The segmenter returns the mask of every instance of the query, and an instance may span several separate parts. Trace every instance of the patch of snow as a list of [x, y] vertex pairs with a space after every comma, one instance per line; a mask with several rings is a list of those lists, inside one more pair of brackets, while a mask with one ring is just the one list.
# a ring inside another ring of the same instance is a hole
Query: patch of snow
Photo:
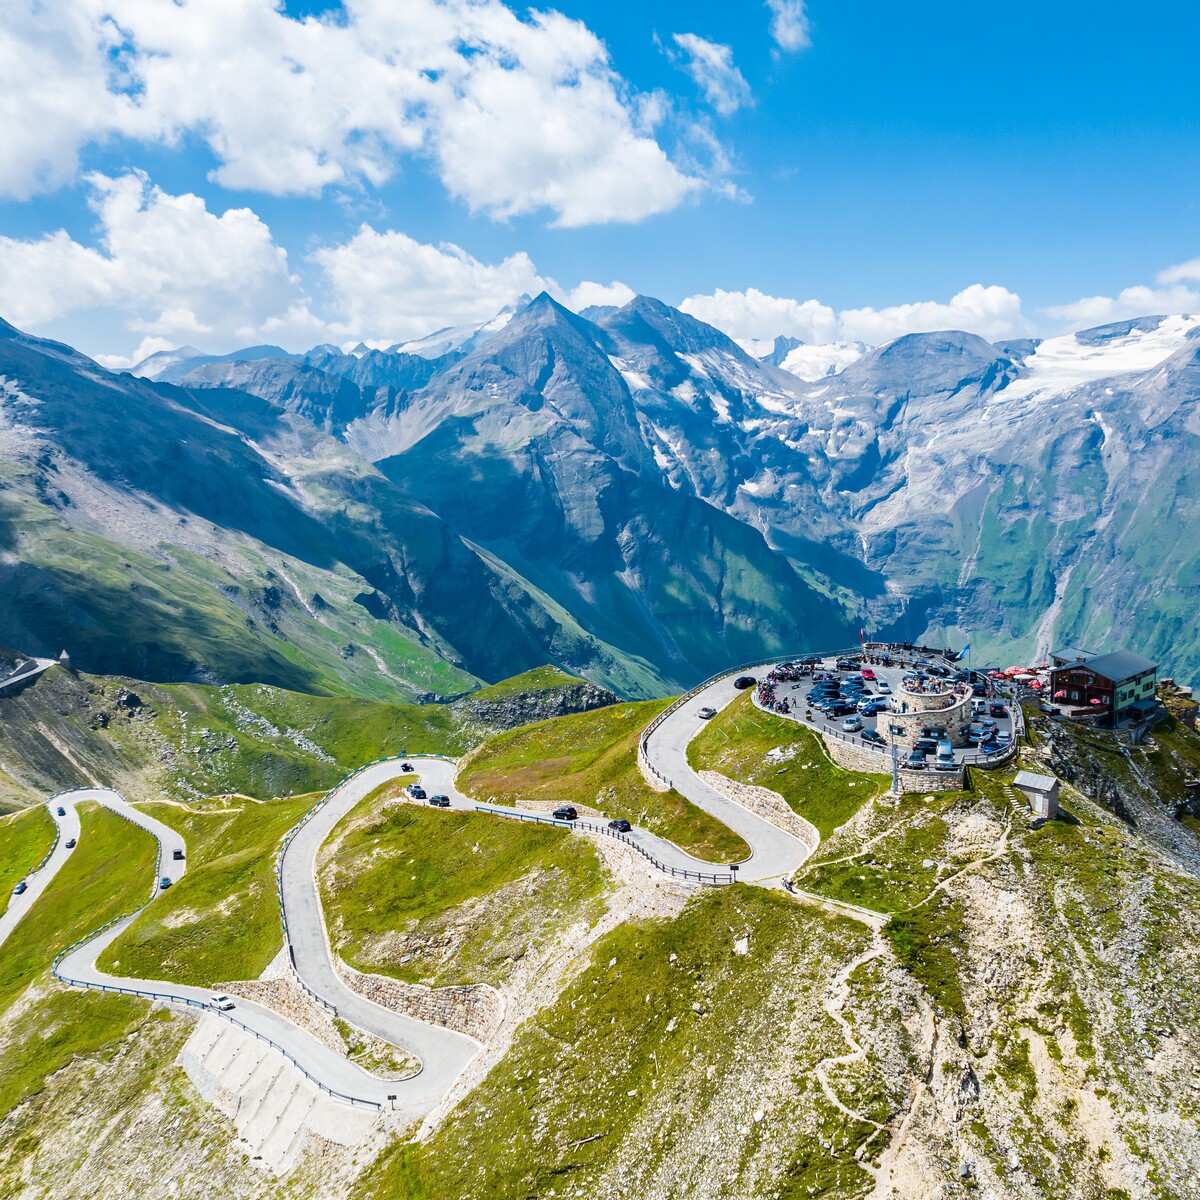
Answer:
[[631, 368], [626, 360], [618, 356], [608, 355], [611, 364], [621, 375], [631, 392], [646, 391], [652, 391], [652, 385], [645, 376]]
[[1165, 317], [1154, 329], [1131, 328], [1128, 334], [1099, 340], [1080, 340], [1075, 333], [1043, 341], [1026, 361], [1018, 378], [996, 394], [996, 400], [1017, 400], [1044, 394], [1063, 394], [1080, 386], [1103, 378], [1151, 370], [1186, 345], [1190, 333], [1200, 327], [1200, 318], [1184, 316]]
[[781, 364], [781, 368], [807, 382], [814, 382], [827, 377], [836, 375], [863, 356], [870, 348], [865, 343], [856, 341], [813, 345], [801, 345], [790, 351]]

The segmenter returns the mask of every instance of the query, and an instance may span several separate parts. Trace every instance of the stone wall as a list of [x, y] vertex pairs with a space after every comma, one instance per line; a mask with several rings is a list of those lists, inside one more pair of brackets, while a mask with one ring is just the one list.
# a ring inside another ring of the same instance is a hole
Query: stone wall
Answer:
[[[888, 741], [911, 746], [921, 735], [922, 728], [929, 726], [943, 726], [954, 746], [966, 745], [965, 732], [972, 719], [970, 693], [941, 692], [935, 693], [913, 693], [901, 688], [893, 699], [898, 710], [907, 703], [909, 712], [898, 711], [879, 714], [877, 727]], [[892, 732], [892, 725], [902, 729], [901, 733]]]
[[345, 1053], [345, 1043], [333, 1025], [329, 1012], [315, 1001], [290, 977], [275, 978], [218, 983], [214, 990], [227, 992], [230, 996], [247, 999], [272, 1010], [311, 1034], [325, 1046], [339, 1053]]
[[454, 987], [432, 988], [383, 976], [359, 972], [335, 957], [338, 973], [346, 984], [362, 996], [390, 1010], [428, 1023], [445, 1027], [485, 1042], [500, 1023], [504, 1010], [504, 1000], [494, 988], [483, 984]]
[[718, 772], [705, 770], [698, 772], [700, 778], [720, 794], [760, 816], [778, 828], [794, 837], [806, 846], [810, 855], [817, 846], [820, 839], [818, 830], [806, 820], [795, 813], [783, 798], [777, 793], [768, 789], [735, 781]]
[[[891, 752], [880, 753], [826, 736], [824, 740], [832, 759], [839, 765], [847, 769], [862, 772], [891, 774]], [[964, 786], [964, 770], [960, 768], [954, 771], [939, 771], [931, 769], [920, 771], [900, 770], [900, 789], [904, 792], [934, 792], [946, 790], [961, 790]]]

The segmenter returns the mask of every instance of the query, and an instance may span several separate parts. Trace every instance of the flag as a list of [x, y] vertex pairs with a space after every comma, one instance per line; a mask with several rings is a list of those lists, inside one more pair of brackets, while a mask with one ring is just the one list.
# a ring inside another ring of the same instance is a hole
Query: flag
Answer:
[[865, 644], [865, 629], [860, 628], [860, 644]]
[[970, 643], [968, 642], [962, 649], [959, 653], [958, 657], [960, 658], [967, 653], [970, 649]]

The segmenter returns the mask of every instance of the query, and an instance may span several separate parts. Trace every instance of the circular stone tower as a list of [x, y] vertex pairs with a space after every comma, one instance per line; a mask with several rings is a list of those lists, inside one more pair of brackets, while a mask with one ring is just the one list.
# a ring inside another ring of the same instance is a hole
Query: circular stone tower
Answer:
[[876, 725], [890, 743], [912, 745], [926, 727], [940, 727], [946, 730], [946, 735], [955, 746], [967, 745], [965, 732], [972, 719], [971, 701], [973, 689], [967, 684], [951, 684], [939, 679], [932, 679], [923, 685], [902, 684], [893, 697], [895, 710], [881, 715]]

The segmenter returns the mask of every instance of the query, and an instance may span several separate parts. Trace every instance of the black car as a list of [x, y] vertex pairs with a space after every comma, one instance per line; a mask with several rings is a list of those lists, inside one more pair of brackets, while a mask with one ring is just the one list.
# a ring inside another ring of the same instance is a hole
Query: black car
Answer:
[[419, 800], [424, 800], [427, 798], [427, 794], [424, 789], [416, 785], [411, 785], [408, 789], [409, 794], [412, 799]]
[[448, 808], [452, 805], [450, 799], [447, 795], [438, 794], [429, 798], [429, 805], [441, 808]]
[[413, 765], [409, 762], [402, 762], [401, 767], [402, 771], [407, 772], [411, 772], [414, 770]]
[[839, 702], [827, 708], [827, 715], [832, 718], [838, 718], [857, 713], [857, 705], [849, 702]]
[[990, 715], [995, 718], [1002, 718], [1008, 715], [1005, 705], [998, 703], [993, 703], [990, 707]]
[[552, 815], [554, 819], [562, 821], [575, 821], [578, 816], [577, 810], [572, 806], [562, 806], [555, 810]]
[[609, 821], [607, 826], [611, 829], [623, 833], [631, 832], [632, 827], [629, 821], [623, 818], [618, 818]]
[[56, 810], [57, 815], [61, 817], [66, 815], [65, 807], [59, 806]]
[[13, 890], [13, 895], [21, 895], [27, 890], [28, 885], [26, 880], [20, 880], [15, 886]]
[[744, 690], [754, 686], [757, 681], [754, 677], [747, 675], [743, 675], [734, 680], [734, 687], [739, 690]]
[[861, 731], [859, 735], [862, 739], [876, 745], [886, 745], [886, 739], [876, 731], [868, 728]]
[[179, 861], [184, 859], [185, 855], [183, 849], [177, 848], [173, 851], [172, 856], [173, 860]]
[[65, 848], [69, 849], [73, 849], [77, 843], [75, 838], [69, 838], [65, 843]]

